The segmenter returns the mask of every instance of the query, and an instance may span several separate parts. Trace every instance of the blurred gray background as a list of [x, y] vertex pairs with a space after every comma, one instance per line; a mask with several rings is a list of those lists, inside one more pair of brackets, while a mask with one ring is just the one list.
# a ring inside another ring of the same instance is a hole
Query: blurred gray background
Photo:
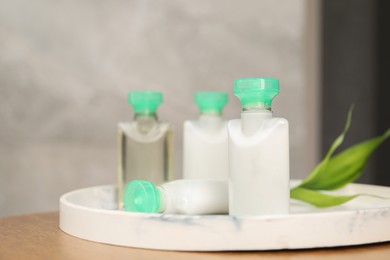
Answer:
[[158, 111], [160, 119], [172, 122], [175, 129], [175, 168], [177, 178], [181, 175], [182, 124], [184, 120], [198, 117], [198, 110], [193, 101], [193, 93], [202, 90], [228, 91], [230, 95], [230, 102], [223, 113], [226, 119], [238, 118], [240, 114], [240, 103], [232, 94], [233, 80], [243, 77], [275, 77], [281, 80], [281, 93], [273, 104], [274, 115], [287, 118], [290, 123], [291, 157], [291, 174], [293, 178], [304, 178], [319, 159], [318, 44], [318, 1], [260, 0], [169, 1], [129, 0], [125, 1], [79, 0], [0, 0], [0, 216], [58, 209], [58, 199], [64, 193], [78, 188], [104, 184], [116, 183], [117, 151], [116, 144], [117, 122], [133, 119], [133, 110], [127, 103], [127, 92], [133, 90], [160, 90], [164, 92], [164, 103]]

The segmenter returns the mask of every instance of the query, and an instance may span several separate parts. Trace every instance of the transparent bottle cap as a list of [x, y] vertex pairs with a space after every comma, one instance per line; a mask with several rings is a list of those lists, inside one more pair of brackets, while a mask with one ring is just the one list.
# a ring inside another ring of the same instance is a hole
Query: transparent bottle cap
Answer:
[[135, 180], [130, 182], [127, 187], [125, 191], [124, 198], [124, 207], [126, 211], [136, 212], [151, 213], [156, 213], [160, 212], [161, 203], [161, 199], [160, 192], [152, 182], [140, 180]]
[[215, 112], [219, 114], [221, 113], [225, 105], [227, 104], [228, 100], [228, 94], [224, 92], [197, 92], [195, 95], [195, 102], [199, 107], [202, 113], [203, 112]]
[[279, 86], [279, 80], [274, 78], [243, 78], [235, 81], [234, 90], [234, 94], [241, 100], [243, 108], [254, 107], [263, 107], [267, 109], [270, 109], [273, 99], [278, 95], [280, 91]]
[[161, 103], [162, 103], [163, 99], [163, 95], [161, 92], [151, 91], [133, 91], [128, 93], [128, 101], [133, 107], [136, 113], [150, 114], [154, 114]]

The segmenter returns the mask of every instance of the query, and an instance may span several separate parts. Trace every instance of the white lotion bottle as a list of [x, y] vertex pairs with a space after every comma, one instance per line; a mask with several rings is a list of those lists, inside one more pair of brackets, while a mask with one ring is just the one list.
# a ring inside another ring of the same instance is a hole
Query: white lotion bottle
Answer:
[[228, 124], [229, 146], [229, 215], [236, 216], [247, 216], [277, 214], [288, 214], [290, 194], [289, 183], [289, 128], [287, 119], [273, 117], [271, 110], [272, 99], [279, 93], [279, 80], [271, 78], [248, 78], [235, 80], [234, 93], [241, 101], [243, 109], [241, 115], [241, 119], [231, 120]]
[[190, 215], [221, 214], [227, 214], [229, 205], [228, 198], [228, 182], [219, 180], [186, 180], [182, 179], [166, 183], [156, 187], [152, 182], [140, 180], [131, 181], [126, 189], [125, 193], [124, 206], [126, 211], [134, 212], [151, 213], [183, 214]]
[[222, 111], [228, 100], [228, 94], [224, 92], [197, 92], [195, 95], [195, 103], [199, 106], [200, 112], [200, 117], [196, 120], [188, 120], [184, 122], [183, 131], [183, 179], [209, 179], [228, 180], [228, 151], [227, 122], [222, 117]]

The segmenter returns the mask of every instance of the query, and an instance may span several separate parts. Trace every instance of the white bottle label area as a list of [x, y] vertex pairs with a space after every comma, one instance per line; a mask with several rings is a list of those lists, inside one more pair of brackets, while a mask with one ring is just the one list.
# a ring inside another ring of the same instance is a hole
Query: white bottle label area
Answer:
[[289, 211], [289, 200], [290, 196], [289, 183], [289, 138], [288, 121], [282, 118], [273, 118], [271, 117], [262, 119], [255, 129], [250, 125], [250, 129], [243, 129], [242, 120], [240, 119], [230, 121], [228, 125], [229, 141], [229, 214], [236, 216], [254, 215], [277, 214], [287, 214]]
[[228, 201], [228, 181], [212, 180], [177, 180], [165, 184], [160, 187], [159, 188], [163, 195], [163, 212], [170, 214], [176, 213], [179, 214], [195, 215], [214, 214], [224, 214], [228, 213], [229, 202]]
[[184, 124], [183, 151], [183, 179], [211, 179], [228, 180], [228, 150], [227, 123], [220, 118], [208, 118], [206, 122], [204, 118], [200, 121], [186, 121]]

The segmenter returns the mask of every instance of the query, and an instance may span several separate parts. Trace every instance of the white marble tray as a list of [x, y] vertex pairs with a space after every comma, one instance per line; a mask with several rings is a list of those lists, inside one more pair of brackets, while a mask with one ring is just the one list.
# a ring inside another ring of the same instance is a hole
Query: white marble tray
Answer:
[[[321, 210], [297, 201], [291, 201], [291, 214], [240, 218], [223, 215], [192, 216], [176, 215], [132, 213], [116, 210], [116, 188], [113, 184], [76, 190], [63, 195], [60, 199], [60, 227], [64, 232], [77, 237], [93, 241], [115, 245], [153, 249], [187, 251], [217, 251], [297, 249], [354, 245], [390, 241], [390, 200], [363, 196], [349, 202], [342, 206]], [[390, 187], [354, 184], [336, 193], [347, 194], [362, 193], [390, 197]]]

